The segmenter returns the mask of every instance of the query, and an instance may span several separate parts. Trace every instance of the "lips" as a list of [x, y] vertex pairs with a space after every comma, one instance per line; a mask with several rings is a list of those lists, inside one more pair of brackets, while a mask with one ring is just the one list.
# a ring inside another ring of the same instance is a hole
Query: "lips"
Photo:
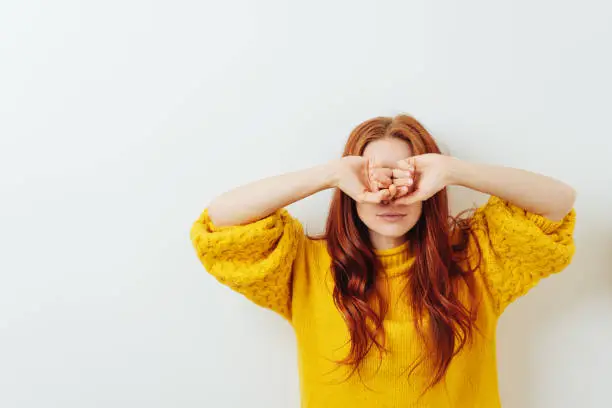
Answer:
[[383, 213], [378, 215], [379, 218], [386, 221], [397, 221], [402, 219], [407, 215], [403, 213], [394, 213], [390, 212], [388, 213]]

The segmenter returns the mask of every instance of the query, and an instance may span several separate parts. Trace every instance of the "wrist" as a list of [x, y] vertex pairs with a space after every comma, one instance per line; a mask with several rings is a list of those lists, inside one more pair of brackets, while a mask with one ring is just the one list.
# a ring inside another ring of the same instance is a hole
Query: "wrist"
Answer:
[[321, 166], [322, 184], [324, 189], [333, 188], [337, 187], [339, 183], [340, 175], [341, 159], [334, 159], [326, 163]]
[[466, 174], [468, 173], [469, 163], [460, 159], [451, 156], [447, 156], [446, 174], [445, 181], [447, 186], [454, 185], [464, 186], [465, 182]]

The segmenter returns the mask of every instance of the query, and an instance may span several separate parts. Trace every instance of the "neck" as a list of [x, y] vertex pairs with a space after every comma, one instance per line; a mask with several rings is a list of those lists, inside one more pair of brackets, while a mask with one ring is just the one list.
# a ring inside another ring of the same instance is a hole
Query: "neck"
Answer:
[[373, 231], [370, 232], [370, 237], [373, 248], [379, 250], [384, 250], [391, 249], [397, 247], [401, 245], [407, 241], [406, 235], [397, 237], [387, 236], [382, 235]]

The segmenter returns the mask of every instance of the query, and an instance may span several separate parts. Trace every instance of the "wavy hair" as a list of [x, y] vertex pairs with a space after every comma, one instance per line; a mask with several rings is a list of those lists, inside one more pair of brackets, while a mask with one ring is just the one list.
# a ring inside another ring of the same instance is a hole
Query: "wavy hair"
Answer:
[[[415, 329], [423, 345], [422, 355], [411, 366], [409, 376], [425, 360], [432, 369], [430, 381], [424, 392], [442, 380], [452, 360], [472, 339], [476, 324], [477, 298], [472, 274], [480, 262], [481, 251], [475, 268], [467, 267], [461, 268], [460, 263], [467, 259], [467, 241], [471, 232], [469, 219], [449, 215], [447, 191], [443, 189], [423, 203], [422, 213], [416, 224], [407, 234], [415, 260], [405, 273], [409, 278], [404, 293], [415, 318]], [[377, 272], [381, 268], [371, 243], [367, 226], [358, 217], [355, 201], [337, 188], [331, 202], [324, 235], [313, 238], [326, 239], [328, 251], [332, 259], [331, 270], [334, 282], [333, 299], [349, 330], [351, 346], [348, 355], [337, 363], [352, 367], [349, 377], [353, 375], [372, 347], [376, 346], [381, 353], [386, 351], [383, 322], [388, 309], [377, 280]], [[362, 155], [367, 144], [380, 138], [399, 138], [409, 143], [413, 155], [442, 152], [430, 134], [413, 116], [402, 114], [392, 117], [376, 117], [360, 124], [351, 132], [342, 155]], [[461, 286], [467, 287], [470, 301], [465, 304], [460, 301], [459, 291]]]

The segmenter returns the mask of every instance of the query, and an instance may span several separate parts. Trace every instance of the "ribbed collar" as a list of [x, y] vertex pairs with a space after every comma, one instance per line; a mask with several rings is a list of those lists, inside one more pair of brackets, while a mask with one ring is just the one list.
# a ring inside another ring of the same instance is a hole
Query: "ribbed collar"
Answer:
[[374, 249], [374, 252], [379, 259], [383, 267], [389, 276], [396, 274], [402, 273], [411, 263], [414, 259], [414, 256], [410, 247], [410, 241], [407, 241], [400, 245], [392, 248], [382, 250], [378, 249]]

